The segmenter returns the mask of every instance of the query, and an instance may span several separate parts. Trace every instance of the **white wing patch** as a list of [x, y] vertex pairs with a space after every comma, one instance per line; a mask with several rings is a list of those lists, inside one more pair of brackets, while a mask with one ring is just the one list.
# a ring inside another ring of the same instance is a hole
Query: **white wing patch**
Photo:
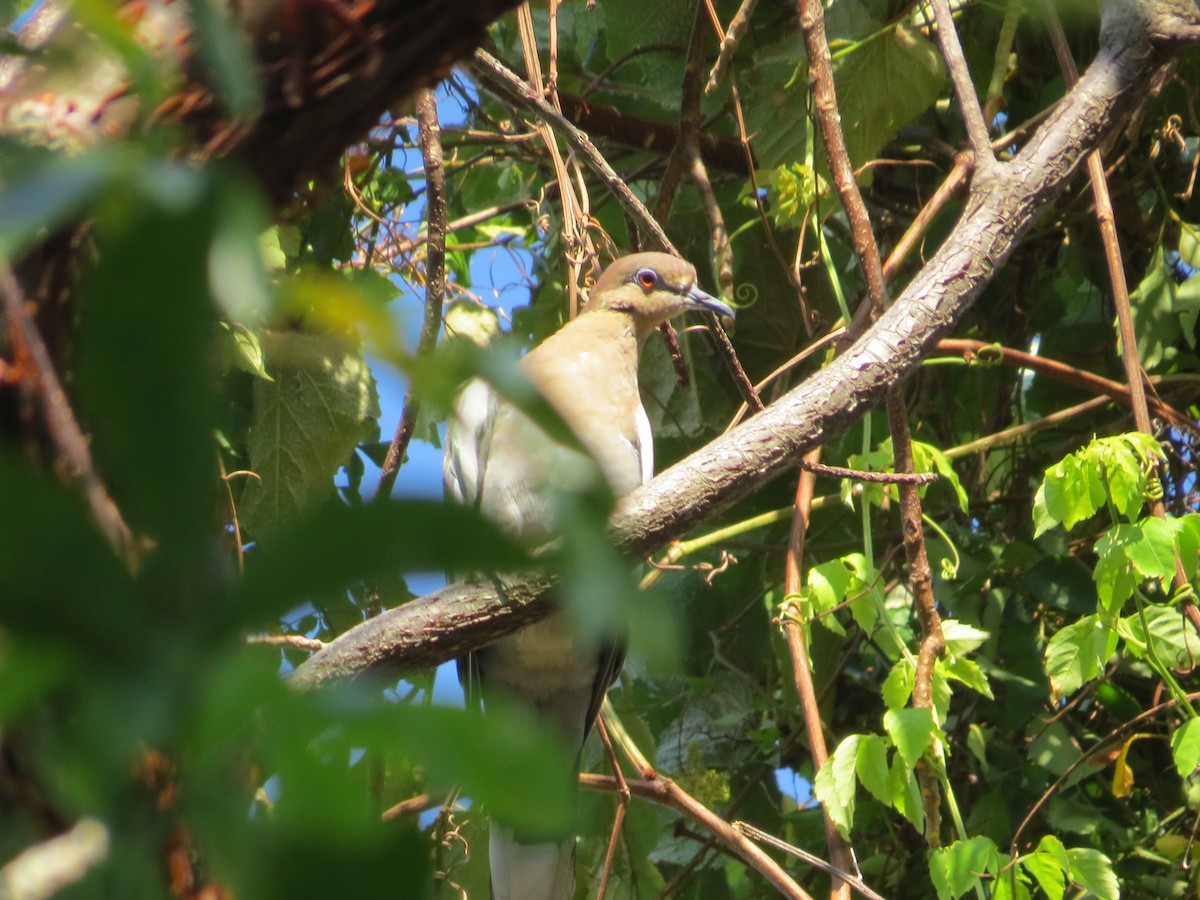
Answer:
[[638, 402], [635, 418], [636, 430], [635, 448], [638, 452], [642, 485], [648, 482], [654, 477], [654, 455], [653, 436], [650, 422], [644, 406]]

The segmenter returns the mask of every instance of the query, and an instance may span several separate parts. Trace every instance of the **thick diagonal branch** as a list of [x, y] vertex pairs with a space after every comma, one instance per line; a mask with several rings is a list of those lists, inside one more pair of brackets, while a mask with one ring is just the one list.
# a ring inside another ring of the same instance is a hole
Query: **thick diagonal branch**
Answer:
[[[1105, 34], [1101, 52], [1069, 95], [1056, 107], [1016, 159], [998, 166], [994, 177], [971, 198], [953, 232], [893, 304], [842, 356], [734, 431], [730, 431], [627, 497], [612, 522], [616, 544], [632, 557], [645, 555], [712, 517], [796, 464], [806, 450], [826, 440], [884, 397], [885, 390], [908, 376], [969, 308], [1040, 214], [1060, 193], [1082, 164], [1087, 152], [1142, 99], [1143, 89], [1162, 60], [1140, 29], [1126, 19]], [[293, 677], [297, 686], [313, 686], [333, 677], [357, 674], [385, 663], [406, 668], [425, 666], [453, 657], [547, 615], [545, 577], [509, 584], [505, 599], [489, 586], [457, 586], [389, 611], [340, 637], [301, 666]]]

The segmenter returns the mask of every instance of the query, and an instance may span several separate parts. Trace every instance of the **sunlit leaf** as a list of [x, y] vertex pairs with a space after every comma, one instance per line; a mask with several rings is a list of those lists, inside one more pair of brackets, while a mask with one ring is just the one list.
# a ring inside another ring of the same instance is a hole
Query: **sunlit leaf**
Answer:
[[1171, 748], [1173, 760], [1180, 777], [1189, 778], [1200, 764], [1200, 719], [1193, 718], [1188, 720], [1171, 734]]
[[1068, 696], [1079, 688], [1085, 682], [1097, 677], [1116, 648], [1117, 634], [1112, 628], [1106, 625], [1095, 615], [1089, 615], [1062, 628], [1052, 636], [1045, 650], [1046, 673], [1056, 693], [1061, 696]]
[[932, 710], [925, 708], [888, 709], [884, 715], [884, 727], [906, 766], [913, 768], [931, 744], [936, 733]]
[[985, 875], [994, 874], [999, 868], [1001, 859], [998, 848], [990, 838], [980, 836], [953, 842], [950, 846], [934, 850], [930, 856], [930, 872], [940, 900], [947, 898], [957, 898], [981, 885]]
[[280, 612], [322, 592], [350, 587], [355, 582], [413, 571], [513, 571], [527, 564], [527, 557], [512, 541], [473, 510], [453, 504], [411, 500], [374, 503], [352, 508], [333, 502], [320, 509], [295, 518], [247, 554], [245, 573], [235, 601], [235, 614], [257, 618]]
[[1102, 900], [1118, 900], [1120, 893], [1120, 887], [1110, 859], [1100, 851], [1089, 848], [1068, 848], [1067, 853], [1070, 863], [1071, 880]]
[[1069, 860], [1066, 849], [1058, 838], [1052, 835], [1046, 835], [1039, 842], [1033, 853], [1021, 858], [1021, 866], [1033, 875], [1042, 889], [1050, 900], [1061, 900], [1064, 895], [1069, 872]]
[[862, 735], [851, 735], [841, 741], [819, 770], [814, 781], [814, 791], [826, 813], [843, 834], [849, 834], [854, 818], [858, 748]]

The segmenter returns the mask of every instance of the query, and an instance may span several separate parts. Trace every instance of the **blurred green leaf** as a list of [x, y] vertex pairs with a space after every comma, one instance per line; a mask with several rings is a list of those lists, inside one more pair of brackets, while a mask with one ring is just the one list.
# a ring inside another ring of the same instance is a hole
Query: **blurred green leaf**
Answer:
[[231, 117], [237, 119], [248, 118], [257, 112], [262, 101], [258, 65], [246, 31], [240, 24], [231, 6], [211, 0], [187, 0], [199, 45], [200, 57], [214, 83], [218, 97]]
[[410, 500], [380, 502], [351, 508], [336, 502], [295, 518], [247, 554], [244, 576], [234, 599], [235, 614], [245, 620], [279, 614], [313, 595], [349, 587], [357, 582], [409, 572], [450, 571], [515, 571], [528, 564], [528, 557], [511, 539], [473, 510], [452, 504]]
[[96, 456], [116, 499], [135, 531], [144, 531], [172, 553], [203, 554], [214, 485], [216, 415], [214, 357], [215, 315], [211, 299], [205, 250], [211, 245], [217, 226], [211, 202], [213, 181], [203, 180], [208, 189], [171, 208], [130, 198], [112, 198], [113, 208], [98, 223], [100, 259], [82, 285], [79, 386]]
[[100, 147], [78, 156], [44, 156], [40, 165], [21, 171], [16, 179], [11, 172], [0, 189], [0, 255], [10, 260], [19, 259], [35, 241], [81, 214], [111, 182], [124, 171], [125, 156], [111, 147]]
[[[5, 599], [0, 605], [0, 619], [15, 636], [30, 635], [51, 643], [60, 643], [73, 654], [103, 659], [141, 641], [126, 616], [113, 614], [118, 609], [136, 615], [141, 601], [124, 569], [91, 520], [88, 509], [76, 494], [46, 480], [27, 463], [0, 452], [0, 507], [10, 513], [0, 518], [0, 593]], [[54, 614], [54, 610], [70, 610], [70, 615]]]
[[1171, 734], [1171, 750], [1176, 769], [1181, 778], [1190, 778], [1200, 764], [1200, 719], [1193, 718], [1186, 721]]

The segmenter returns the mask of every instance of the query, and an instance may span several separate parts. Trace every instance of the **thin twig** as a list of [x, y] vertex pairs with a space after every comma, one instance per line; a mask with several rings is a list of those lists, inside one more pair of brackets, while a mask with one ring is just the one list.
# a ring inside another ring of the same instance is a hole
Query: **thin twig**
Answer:
[[931, 0], [937, 26], [936, 31], [943, 58], [949, 71], [966, 129], [969, 142], [975, 155], [975, 167], [977, 172], [983, 173], [996, 162], [992, 152], [988, 130], [959, 40], [948, 0]]
[[841, 870], [817, 856], [786, 842], [743, 821], [735, 820], [731, 825], [737, 830], [751, 839], [791, 855], [844, 881], [869, 900], [886, 900], [883, 896], [874, 891], [860, 878], [853, 873]]
[[[1149, 709], [1120, 724], [1107, 735], [1100, 739], [1068, 766], [1064, 772], [1048, 787], [1030, 809], [1014, 833], [1010, 843], [1010, 855], [1014, 861], [1018, 855], [1018, 846], [1021, 836], [1037, 814], [1045, 804], [1071, 777], [1079, 767], [1085, 764], [1110, 743], [1120, 737], [1161, 713], [1174, 708], [1178, 705], [1178, 699], [1172, 698]], [[1190, 701], [1200, 700], [1200, 691], [1186, 694], [1186, 699]]]
[[606, 161], [585, 133], [578, 129], [531, 90], [527, 84], [496, 58], [482, 50], [477, 50], [473, 58], [472, 70], [492, 88], [514, 103], [546, 121], [554, 128], [612, 192], [650, 237], [657, 248], [679, 256], [678, 252], [647, 208]]
[[710, 73], [709, 79], [705, 86], [705, 93], [712, 93], [716, 88], [720, 79], [724, 74], [749, 24], [758, 0], [744, 0], [730, 22], [729, 28], [721, 41], [718, 57]]
[[595, 900], [604, 900], [624, 819], [631, 797], [631, 792], [621, 770], [620, 764], [606, 729], [603, 717], [597, 717], [596, 724], [598, 734], [618, 785], [617, 793], [617, 806], [613, 819], [609, 842], [601, 871], [599, 884], [596, 891]]
[[245, 643], [250, 644], [262, 644], [272, 646], [284, 646], [311, 652], [317, 652], [325, 648], [326, 643], [318, 639], [296, 634], [253, 634], [245, 636]]
[[926, 485], [937, 481], [939, 476], [935, 473], [891, 472], [874, 472], [810, 461], [807, 456], [801, 459], [800, 465], [804, 470], [813, 474], [837, 478], [846, 478], [862, 482], [888, 484]]
[[1025, 0], [1008, 0], [994, 55], [993, 69], [983, 108], [983, 115], [985, 123], [991, 123], [1002, 105], [1004, 84], [1009, 70], [1009, 59], [1018, 24], [1024, 11]]
[[[419, 138], [425, 170], [427, 219], [426, 288], [423, 323], [416, 350], [417, 355], [426, 355], [434, 350], [441, 327], [443, 305], [445, 297], [445, 259], [446, 203], [445, 175], [436, 100], [433, 90], [426, 88], [418, 91], [416, 104], [419, 127]], [[389, 497], [415, 429], [420, 410], [420, 403], [410, 386], [406, 391], [402, 415], [385, 458], [376, 492], [376, 499]]]
[[[559, 187], [559, 199], [562, 207], [561, 234], [563, 249], [569, 272], [567, 280], [569, 303], [569, 317], [573, 319], [579, 311], [579, 283], [584, 261], [595, 258], [596, 252], [587, 233], [588, 201], [582, 178], [577, 178], [579, 189], [576, 193], [576, 181], [569, 170], [550, 122], [543, 116], [536, 122], [536, 129], [549, 154]], [[529, 88], [544, 104], [547, 91], [542, 81], [537, 39], [528, 0], [517, 7], [516, 15]], [[555, 33], [557, 23], [556, 0], [549, 0], [551, 7], [551, 75], [555, 77], [557, 41]], [[562, 111], [556, 88], [551, 91], [552, 104], [548, 106], [561, 118]]]
[[23, 353], [31, 366], [48, 433], [59, 455], [61, 466], [82, 491], [95, 521], [113, 549], [130, 570], [136, 569], [137, 551], [132, 533], [101, 480], [93, 463], [87, 440], [74, 415], [39, 330], [29, 313], [26, 300], [14, 272], [6, 260], [0, 260], [0, 288], [8, 321], [9, 336], [17, 353]]
[[430, 792], [426, 792], [398, 802], [381, 813], [381, 821], [391, 821], [398, 818], [423, 812], [428, 809], [445, 805], [446, 801], [453, 793], [448, 795], [443, 793], [437, 794]]
[[[801, 703], [802, 716], [808, 738], [814, 771], [819, 771], [828, 759], [828, 750], [812, 675], [810, 658], [798, 609], [790, 602], [792, 609], [780, 617], [783, 627], [791, 659], [794, 684]], [[802, 471], [798, 479], [785, 566], [785, 596], [798, 595], [802, 587], [803, 557], [816, 477], [811, 471]], [[839, 833], [831, 817], [826, 813], [823, 817], [830, 857], [834, 867], [840, 871], [849, 871], [854, 857], [848, 842]], [[836, 874], [831, 883], [831, 897], [848, 898], [848, 885]], [[817, 447], [805, 454], [804, 460], [811, 465], [819, 462], [823, 448]]]
[[[921, 639], [918, 654], [911, 701], [913, 708], [933, 709], [933, 675], [936, 661], [945, 654], [945, 641], [932, 589], [932, 577], [924, 534], [920, 494], [916, 486], [902, 483], [899, 487], [902, 535], [909, 568], [908, 581], [921, 630]], [[894, 467], [897, 472], [914, 472], [912, 446], [908, 424], [906, 405], [898, 388], [890, 388], [885, 396], [894, 454]], [[932, 848], [940, 847], [940, 793], [936, 774], [923, 758], [916, 766], [916, 774], [925, 811], [925, 837], [927, 845]]]
[[[661, 775], [651, 779], [626, 780], [626, 785], [632, 794], [675, 810], [715, 835], [731, 851], [768, 880], [783, 896], [797, 900], [812, 900], [811, 896], [792, 879], [780, 865], [728, 822], [710, 810], [681, 788], [672, 780]], [[583, 772], [580, 776], [580, 785], [593, 790], [616, 791], [621, 788], [616, 778]]]

